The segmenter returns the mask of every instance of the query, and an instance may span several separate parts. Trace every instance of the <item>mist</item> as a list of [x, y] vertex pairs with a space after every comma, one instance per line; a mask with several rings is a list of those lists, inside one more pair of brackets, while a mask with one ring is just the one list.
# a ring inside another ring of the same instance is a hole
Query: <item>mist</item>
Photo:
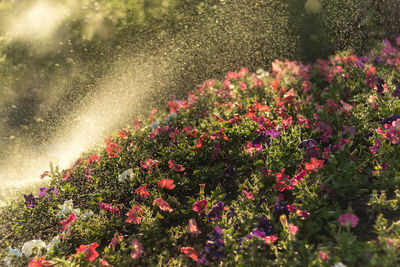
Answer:
[[[332, 11], [323, 8], [327, 5], [324, 1], [310, 0], [295, 3], [280, 1], [216, 1], [187, 3], [183, 1], [132, 1], [131, 10], [136, 16], [129, 17], [118, 8], [118, 1], [112, 1], [113, 9], [104, 2], [76, 1], [23, 1], [19, 4], [12, 1], [2, 10], [6, 16], [0, 20], [0, 47], [4, 48], [4, 57], [0, 52], [0, 62], [11, 61], [5, 68], [16, 67], [15, 74], [10, 74], [11, 80], [0, 80], [2, 98], [0, 102], [0, 128], [2, 152], [0, 159], [0, 184], [3, 189], [31, 187], [46, 182], [39, 179], [40, 174], [49, 169], [50, 165], [68, 168], [82, 153], [103, 145], [103, 140], [112, 132], [128, 124], [136, 115], [163, 104], [166, 99], [176, 96], [182, 97], [205, 79], [221, 77], [224, 73], [246, 67], [253, 71], [259, 68], [268, 68], [274, 58], [305, 59], [310, 53], [314, 57], [325, 55], [335, 49], [326, 43], [323, 50], [312, 50], [313, 45], [323, 44], [325, 32], [314, 22], [323, 15], [331, 19]], [[345, 14], [335, 18], [343, 24], [351, 24], [354, 19]], [[362, 6], [363, 1], [345, 1], [354, 10]], [[150, 2], [157, 2], [152, 9], [143, 8]], [[18, 47], [25, 53], [14, 53], [12, 47]], [[144, 11], [134, 11], [137, 6], [142, 6]], [[126, 22], [122, 27], [120, 20], [126, 17]], [[26, 66], [20, 67], [19, 62], [28, 62]], [[349, 37], [346, 41], [350, 45], [352, 41]]]

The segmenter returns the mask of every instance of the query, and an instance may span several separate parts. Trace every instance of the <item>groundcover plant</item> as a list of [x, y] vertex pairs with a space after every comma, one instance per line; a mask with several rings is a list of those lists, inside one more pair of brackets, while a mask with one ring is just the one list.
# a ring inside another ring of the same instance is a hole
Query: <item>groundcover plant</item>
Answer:
[[250, 74], [246, 68], [228, 73], [223, 81], [209, 80], [188, 94], [187, 100], [169, 100], [164, 110], [153, 110], [145, 116], [134, 118], [131, 123], [105, 140], [104, 149], [83, 154], [70, 169], [46, 171], [40, 178], [48, 180], [48, 186], [13, 201], [1, 211], [3, 222], [12, 218], [6, 243], [0, 258], [6, 266], [256, 266], [394, 266], [399, 264], [400, 249], [399, 192], [400, 179], [400, 37], [392, 44], [387, 40], [365, 56], [356, 56], [349, 50], [309, 66], [295, 61], [274, 61], [270, 73], [262, 70]]

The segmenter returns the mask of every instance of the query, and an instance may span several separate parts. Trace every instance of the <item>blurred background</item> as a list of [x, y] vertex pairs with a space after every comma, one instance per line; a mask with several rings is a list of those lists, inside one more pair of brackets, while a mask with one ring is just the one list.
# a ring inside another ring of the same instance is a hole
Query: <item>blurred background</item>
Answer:
[[247, 67], [253, 72], [259, 68], [268, 69], [272, 60], [285, 58], [310, 62], [318, 58], [326, 58], [339, 50], [351, 49], [359, 55], [365, 53], [375, 44], [384, 39], [393, 40], [399, 32], [400, 5], [397, 0], [266, 0], [262, 1], [248, 0], [187, 0], [0, 0], [0, 185], [10, 186], [38, 179], [38, 175], [49, 167], [49, 161], [64, 168], [81, 153], [99, 143], [106, 134], [129, 122], [136, 114], [160, 105], [168, 98], [182, 97], [205, 79], [220, 78], [227, 72]]

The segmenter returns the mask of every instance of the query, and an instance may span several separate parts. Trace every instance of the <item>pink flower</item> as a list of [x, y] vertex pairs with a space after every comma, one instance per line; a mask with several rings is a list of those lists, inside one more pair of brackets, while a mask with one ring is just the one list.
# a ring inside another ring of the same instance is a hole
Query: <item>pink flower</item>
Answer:
[[113, 266], [109, 264], [108, 261], [107, 261], [103, 259], [103, 260], [100, 261], [100, 263], [99, 267], [111, 267]]
[[158, 168], [158, 162], [157, 160], [149, 159], [145, 160], [147, 161], [140, 161], [141, 167], [145, 169], [148, 169], [148, 173], [151, 174], [153, 169], [156, 168]]
[[198, 215], [201, 215], [206, 210], [207, 206], [208, 202], [207, 204], [207, 199], [203, 199], [203, 200], [198, 201], [194, 204], [192, 208], [193, 210], [194, 211], [198, 213]]
[[142, 185], [135, 190], [135, 193], [139, 195], [139, 196], [143, 198], [147, 198], [150, 194], [147, 190], [147, 184], [144, 184]]
[[326, 253], [323, 251], [319, 251], [319, 256], [321, 260], [326, 260], [330, 259], [330, 255], [329, 257], [328, 253]]
[[118, 152], [119, 153], [121, 149], [121, 148], [122, 147], [118, 146], [116, 142], [111, 141], [111, 137], [105, 140], [106, 145], [107, 143], [106, 149], [109, 158], [114, 158], [119, 156]]
[[244, 82], [240, 82], [239, 86], [240, 84], [240, 89], [243, 91], [247, 90], [247, 84]]
[[162, 211], [174, 212], [173, 211], [173, 210], [167, 202], [165, 202], [162, 198], [158, 198], [153, 201], [153, 207], [156, 203]]
[[81, 253], [83, 254], [84, 258], [84, 260], [88, 262], [89, 261], [91, 262], [95, 260], [99, 255], [97, 251], [95, 249], [99, 246], [97, 243], [93, 243], [89, 245], [80, 245], [76, 252], [76, 255], [78, 255]]
[[272, 235], [270, 235], [265, 237], [264, 240], [265, 240], [265, 244], [270, 245], [274, 243], [278, 238], [276, 234]]
[[345, 227], [349, 225], [354, 228], [358, 223], [359, 219], [358, 218], [355, 214], [351, 213], [344, 213], [340, 215], [338, 219], [339, 223], [344, 227]]
[[254, 200], [254, 197], [252, 193], [250, 192], [245, 191], [247, 190], [243, 190], [242, 192], [248, 200]]
[[121, 129], [118, 134], [118, 136], [122, 139], [126, 139], [130, 136], [130, 132], [125, 129]]
[[130, 256], [131, 254], [132, 259], [136, 259], [140, 258], [145, 254], [143, 245], [135, 238], [132, 241], [132, 250]]
[[99, 156], [95, 154], [91, 154], [91, 155], [86, 161], [86, 165], [89, 165], [91, 163], [100, 162], [100, 158]]
[[177, 186], [173, 184], [174, 182], [174, 180], [168, 179], [161, 179], [158, 183], [158, 187], [161, 188], [172, 189], [176, 187]]
[[298, 227], [292, 224], [289, 224], [288, 226], [290, 233], [294, 236], [296, 235], [298, 231]]
[[35, 258], [30, 261], [28, 267], [49, 267], [57, 265], [57, 263], [54, 263], [46, 260], [45, 261], [43, 256], [39, 258], [36, 256]]
[[169, 168], [174, 171], [181, 172], [182, 172], [186, 169], [181, 165], [177, 164], [172, 160], [169, 160], [168, 165], [169, 163]]
[[378, 139], [376, 139], [374, 145], [375, 146], [369, 147], [370, 152], [371, 152], [373, 157], [375, 157], [377, 152], [379, 151], [381, 145], [381, 141]]
[[319, 160], [315, 158], [311, 158], [310, 164], [309, 162], [305, 163], [305, 169], [310, 172], [312, 172], [320, 170], [322, 167], [324, 162], [323, 160]]
[[76, 221], [76, 218], [75, 213], [72, 213], [67, 219], [63, 220], [60, 222], [63, 226], [61, 230], [62, 232], [69, 228], [70, 223]]
[[398, 37], [397, 37], [395, 41], [396, 41], [396, 45], [400, 46], [400, 36]]
[[308, 81], [303, 81], [302, 85], [303, 93], [304, 94], [310, 90], [311, 90], [312, 84]]
[[197, 235], [201, 234], [201, 231], [199, 230], [196, 222], [195, 219], [190, 219], [189, 222], [189, 224], [187, 228], [189, 232], [193, 235], [197, 236]]
[[125, 214], [128, 218], [126, 220], [127, 223], [132, 223], [139, 224], [142, 219], [140, 216], [143, 215], [144, 211], [138, 206], [135, 206]]
[[185, 254], [192, 259], [197, 262], [198, 257], [198, 253], [194, 248], [190, 247], [181, 247], [181, 253], [184, 253]]
[[123, 236], [121, 235], [117, 235], [119, 234], [115, 233], [109, 245], [109, 247], [113, 248], [114, 249], [116, 245], [120, 243], [123, 239]]

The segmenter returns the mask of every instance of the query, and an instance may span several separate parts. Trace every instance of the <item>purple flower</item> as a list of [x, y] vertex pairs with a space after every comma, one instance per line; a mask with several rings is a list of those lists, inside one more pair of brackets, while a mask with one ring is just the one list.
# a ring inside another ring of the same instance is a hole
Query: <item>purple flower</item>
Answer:
[[[273, 234], [272, 226], [271, 224], [266, 217], [263, 216], [260, 221], [257, 227], [253, 229], [253, 231], [245, 237], [248, 239], [252, 239], [254, 237], [264, 238], [265, 237]], [[241, 244], [241, 241], [240, 242]]]
[[266, 134], [265, 132], [261, 132], [260, 134], [256, 136], [256, 137], [252, 142], [253, 146], [260, 144], [260, 143], [266, 139]]
[[28, 195], [25, 195], [24, 193], [25, 202], [25, 206], [28, 208], [32, 208], [36, 206], [37, 205], [37, 201], [35, 197], [34, 197], [32, 193]]
[[364, 64], [367, 63], [368, 63], [368, 57], [364, 56], [362, 57], [360, 57], [356, 63], [357, 66], [362, 68], [363, 66], [364, 68]]
[[210, 219], [215, 219], [213, 220], [219, 219], [221, 218], [223, 210], [224, 210], [224, 203], [221, 201], [220, 201], [215, 205], [213, 206], [212, 210], [208, 213], [207, 217]]
[[382, 59], [378, 56], [377, 55], [374, 59], [374, 63], [377, 64], [378, 64], [382, 63]]
[[303, 140], [298, 146], [298, 148], [308, 148], [313, 147], [317, 145], [317, 141], [316, 141], [313, 139], [305, 139], [307, 140]]
[[369, 132], [363, 136], [365, 139], [369, 139], [368, 138], [373, 136], [374, 131], [371, 131]]
[[58, 195], [59, 192], [58, 191], [56, 187], [51, 187], [53, 188], [49, 188], [47, 192], [49, 193], [52, 192], [56, 195]]
[[228, 218], [234, 218], [238, 216], [239, 215], [235, 212], [234, 208], [231, 207], [230, 210], [227, 215]]
[[38, 196], [40, 196], [44, 198], [47, 197], [47, 193], [45, 192], [47, 192], [47, 188], [40, 188], [40, 193], [39, 191]]
[[267, 236], [265, 232], [257, 229], [254, 229], [251, 233], [246, 236], [246, 238], [251, 239], [253, 238], [251, 237], [254, 237], [263, 238]]
[[39, 197], [43, 197], [40, 199], [44, 200], [43, 199], [48, 197], [48, 195], [47, 194], [52, 192], [53, 194], [58, 195], [58, 190], [54, 187], [50, 187], [52, 188], [40, 188], [40, 192], [38, 194]]
[[267, 130], [266, 132], [270, 137], [275, 138], [277, 138], [280, 134], [281, 136], [281, 132], [279, 131], [278, 131], [271, 129], [272, 130]]
[[285, 215], [289, 215], [289, 213], [287, 201], [284, 201], [278, 200], [274, 206], [273, 208], [275, 213], [279, 216], [285, 214]]
[[395, 121], [399, 119], [400, 119], [400, 115], [396, 114], [394, 115], [392, 115], [381, 120], [381, 124], [390, 124]]
[[256, 229], [262, 231], [266, 233], [266, 235], [272, 235], [273, 233], [272, 225], [265, 216], [263, 216], [260, 221]]
[[211, 236], [206, 242], [204, 249], [200, 254], [197, 261], [198, 264], [206, 264], [210, 262], [219, 263], [222, 259], [224, 255], [223, 251], [224, 249], [223, 233], [221, 228], [217, 226], [216, 226]]
[[376, 84], [378, 94], [379, 93], [383, 93], [384, 89], [384, 79], [382, 78], [378, 78]]
[[230, 166], [228, 166], [223, 172], [224, 176], [230, 178], [232, 178], [235, 174], [235, 170]]
[[396, 79], [394, 82], [396, 84], [396, 88], [394, 92], [393, 91], [393, 96], [399, 98], [400, 98], [400, 81], [399, 83]]
[[356, 67], [357, 66], [361, 68], [365, 67], [364, 66], [364, 65], [361, 61], [357, 61], [356, 63]]
[[368, 61], [368, 57], [366, 56], [362, 56], [364, 57], [360, 57], [359, 60], [358, 58], [359, 62], [363, 63], [367, 63]]

